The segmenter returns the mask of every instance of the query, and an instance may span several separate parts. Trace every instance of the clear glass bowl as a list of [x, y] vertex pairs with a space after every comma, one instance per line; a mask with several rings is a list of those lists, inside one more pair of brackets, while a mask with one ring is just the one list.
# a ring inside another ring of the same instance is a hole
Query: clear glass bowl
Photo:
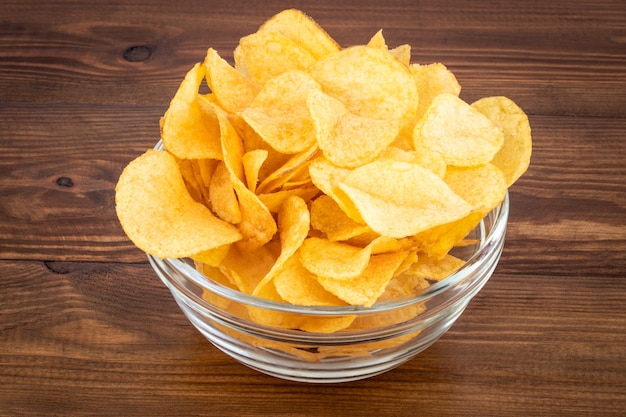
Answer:
[[[364, 379], [390, 370], [411, 359], [437, 341], [453, 324], [473, 298], [493, 274], [503, 249], [509, 208], [508, 193], [502, 204], [487, 215], [468, 237], [475, 240], [476, 244], [455, 249], [454, 255], [468, 261], [455, 273], [406, 298], [384, 301], [367, 308], [354, 306], [328, 307], [309, 307], [273, 302], [236, 291], [204, 275], [194, 268], [192, 261], [181, 259], [161, 259], [148, 255], [149, 262], [192, 324], [215, 346], [239, 362], [266, 374], [289, 380], [317, 383], [332, 383]], [[272, 311], [284, 312], [295, 318], [299, 317], [340, 320], [355, 319], [347, 329], [331, 333], [308, 332], [259, 324], [250, 318], [250, 310], [257, 314]]]

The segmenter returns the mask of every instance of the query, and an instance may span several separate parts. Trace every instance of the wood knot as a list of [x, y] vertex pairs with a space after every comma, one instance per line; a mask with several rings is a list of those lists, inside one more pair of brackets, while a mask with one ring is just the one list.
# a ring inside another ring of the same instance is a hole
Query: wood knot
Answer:
[[67, 177], [59, 177], [58, 179], [57, 177], [56, 183], [58, 186], [65, 187], [72, 187], [74, 184], [71, 178]]
[[151, 56], [152, 52], [152, 48], [148, 46], [144, 45], [135, 45], [137, 46], [132, 46], [128, 48], [123, 52], [123, 56], [126, 61], [131, 62], [139, 62], [147, 60]]

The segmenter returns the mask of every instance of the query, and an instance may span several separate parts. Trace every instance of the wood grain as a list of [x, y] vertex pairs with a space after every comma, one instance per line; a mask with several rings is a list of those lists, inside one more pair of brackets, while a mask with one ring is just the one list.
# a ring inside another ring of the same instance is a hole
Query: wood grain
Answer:
[[[623, 415], [626, 405], [626, 221], [626, 9], [622, 1], [412, 1], [281, 2], [221, 1], [86, 2], [81, 0], [4, 0], [0, 6], [0, 416], [302, 416], [306, 415], [415, 416]], [[266, 18], [289, 6], [307, 11], [343, 46], [366, 42], [381, 27], [389, 46], [410, 43], [415, 63], [443, 62], [455, 73], [463, 88], [461, 96], [469, 102], [487, 95], [507, 95], [529, 113], [534, 143], [532, 162], [527, 174], [510, 190], [511, 210], [504, 253], [495, 274], [451, 330], [426, 352], [390, 373], [356, 383], [315, 386], [273, 379], [240, 365], [212, 346], [189, 323], [141, 254], [125, 236], [115, 216], [114, 187], [124, 165], [158, 140], [158, 123], [185, 72], [213, 46], [230, 62], [239, 37], [255, 31]]]

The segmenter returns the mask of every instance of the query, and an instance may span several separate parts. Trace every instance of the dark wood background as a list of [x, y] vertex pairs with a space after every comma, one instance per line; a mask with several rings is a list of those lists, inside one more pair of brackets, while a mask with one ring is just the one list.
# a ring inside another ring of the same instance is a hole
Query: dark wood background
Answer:
[[[438, 416], [623, 415], [626, 405], [626, 4], [622, 0], [586, 1], [292, 1], [141, 1], [3, 0], [0, 6], [0, 416], [261, 416], [348, 415], [371, 416]], [[511, 211], [506, 247], [496, 273], [455, 325], [439, 342], [410, 362], [381, 376], [353, 383], [317, 386], [281, 381], [247, 369], [215, 349], [192, 328], [147, 263], [144, 255], [125, 238], [114, 212], [114, 187], [123, 166], [158, 140], [158, 122], [186, 71], [212, 47], [229, 60], [240, 37], [255, 31], [266, 18], [290, 6], [309, 12], [342, 46], [364, 43], [381, 27], [390, 46], [411, 43], [414, 63], [443, 62], [456, 74], [467, 102], [488, 95], [507, 95], [529, 113], [534, 139], [533, 163], [525, 176], [511, 189]]]

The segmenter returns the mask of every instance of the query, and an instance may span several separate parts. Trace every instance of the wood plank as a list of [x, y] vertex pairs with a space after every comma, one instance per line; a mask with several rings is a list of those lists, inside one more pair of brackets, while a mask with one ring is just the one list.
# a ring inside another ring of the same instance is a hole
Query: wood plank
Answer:
[[[626, 106], [624, 36], [623, 20], [626, 13], [620, 1], [588, 2], [537, 2], [533, 7], [532, 25], [523, 9], [515, 7], [494, 7], [487, 3], [446, 1], [433, 6], [394, 1], [384, 5], [371, 2], [356, 6], [327, 6], [305, 8], [344, 46], [365, 42], [381, 27], [391, 46], [406, 43], [412, 44], [414, 61], [423, 63], [443, 62], [456, 74], [464, 88], [465, 97], [471, 101], [486, 95], [506, 95], [516, 100], [531, 114], [543, 114], [621, 117]], [[0, 89], [5, 96], [1, 101], [22, 101], [46, 103], [62, 102], [105, 104], [111, 103], [161, 105], [168, 103], [187, 70], [195, 63], [202, 60], [207, 48], [212, 46], [232, 62], [232, 52], [239, 38], [256, 30], [265, 19], [283, 7], [254, 6], [241, 10], [206, 3], [191, 15], [182, 5], [161, 5], [151, 13], [146, 13], [143, 7], [133, 3], [98, 9], [98, 5], [76, 5], [70, 17], [58, 13], [61, 2], [49, 2], [33, 11], [17, 1], [5, 6], [5, 18], [13, 22], [0, 28]], [[128, 62], [123, 55], [132, 46], [146, 46], [150, 57], [141, 62]], [[92, 16], [111, 15], [106, 24]], [[53, 20], [47, 18], [51, 13], [59, 16]]]
[[626, 404], [626, 330], [622, 324], [625, 319], [626, 287], [622, 279], [581, 276], [536, 276], [496, 273], [454, 326], [439, 342], [410, 362], [389, 373], [371, 379], [345, 385], [313, 386], [282, 381], [252, 371], [216, 350], [193, 329], [149, 266], [108, 263], [1, 261], [6, 278], [0, 281], [0, 303], [3, 307], [0, 336], [0, 403], [9, 415], [161, 415], [166, 402], [168, 416], [192, 415], [201, 403], [208, 414], [275, 415], [278, 405], [282, 415], [325, 415], [333, 410], [344, 415], [359, 409], [359, 415], [410, 415], [415, 408], [425, 415], [449, 415], [445, 410], [464, 410], [463, 415], [515, 415], [608, 413]]

